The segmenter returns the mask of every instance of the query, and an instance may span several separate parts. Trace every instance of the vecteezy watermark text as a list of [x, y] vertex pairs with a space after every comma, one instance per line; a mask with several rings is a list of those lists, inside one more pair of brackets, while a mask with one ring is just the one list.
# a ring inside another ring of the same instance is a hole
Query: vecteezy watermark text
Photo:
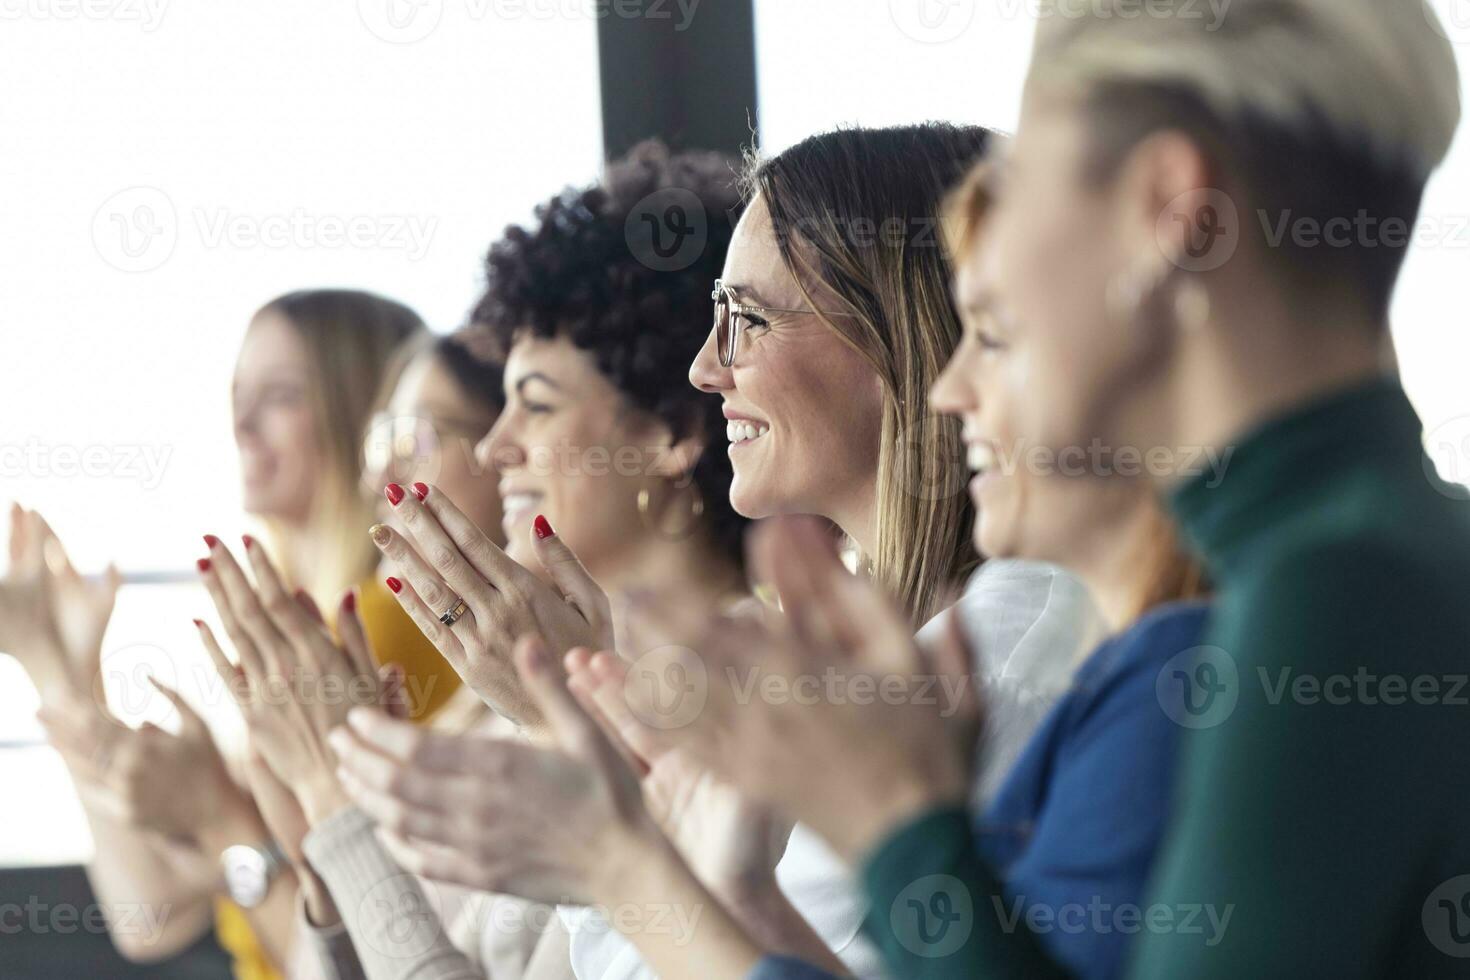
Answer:
[[52, 445], [33, 438], [23, 443], [0, 444], [0, 479], [37, 478], [70, 479], [78, 478], [135, 480], [145, 490], [156, 489], [161, 482], [172, 453], [172, 446], [132, 444]]

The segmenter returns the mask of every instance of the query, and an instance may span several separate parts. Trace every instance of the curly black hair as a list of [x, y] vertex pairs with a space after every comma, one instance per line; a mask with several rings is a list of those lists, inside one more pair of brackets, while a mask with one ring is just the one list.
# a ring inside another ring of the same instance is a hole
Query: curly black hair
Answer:
[[[693, 468], [692, 478], [704, 501], [704, 518], [722, 551], [739, 564], [746, 521], [730, 507], [731, 464], [723, 446], [726, 431], [720, 399], [700, 392], [688, 382], [688, 369], [711, 330], [711, 284], [719, 275], [743, 204], [736, 180], [736, 161], [709, 151], [672, 152], [659, 141], [646, 141], [607, 167], [602, 179], [589, 187], [569, 188], [537, 207], [532, 224], [511, 226], [489, 250], [485, 262], [486, 289], [470, 316], [471, 324], [491, 332], [506, 352], [522, 331], [543, 339], [562, 335], [586, 353], [632, 405], [665, 421], [679, 439], [701, 431], [707, 448]], [[667, 254], [647, 239], [665, 229], [656, 226], [640, 236], [645, 223], [693, 230], [674, 241], [683, 245]]]

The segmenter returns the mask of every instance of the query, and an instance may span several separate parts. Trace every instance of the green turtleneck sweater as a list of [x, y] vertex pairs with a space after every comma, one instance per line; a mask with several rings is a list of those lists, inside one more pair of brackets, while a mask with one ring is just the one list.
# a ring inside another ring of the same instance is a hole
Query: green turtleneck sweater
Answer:
[[[1421, 424], [1398, 383], [1384, 379], [1323, 398], [1261, 427], [1241, 440], [1222, 479], [1202, 477], [1179, 489], [1173, 501], [1178, 521], [1203, 553], [1220, 591], [1202, 653], [1159, 672], [1159, 703], [1183, 698], [1175, 719], [1192, 731], [1182, 748], [1169, 827], [1134, 934], [1126, 975], [1157, 980], [1274, 976], [1375, 977], [1470, 976], [1470, 662], [1470, 507], [1462, 490], [1440, 483], [1422, 449]], [[916, 819], [878, 847], [863, 872], [875, 909], [888, 910], [915, 875], [938, 875], [980, 898], [995, 888], [975, 854], [962, 813], [940, 810]], [[1001, 952], [936, 957], [923, 963], [925, 976], [1056, 975], [1060, 968], [1033, 942], [1020, 942]], [[888, 915], [874, 915], [868, 924], [884, 949], [900, 949]]]
[[1142, 933], [1133, 972], [1146, 977], [1336, 976], [1470, 976], [1470, 727], [1470, 601], [1470, 510], [1463, 489], [1442, 484], [1422, 448], [1422, 426], [1397, 381], [1383, 380], [1333, 394], [1264, 426], [1242, 441], [1218, 487], [1200, 478], [1181, 488], [1172, 501], [1178, 521], [1203, 553], [1220, 590], [1207, 642], [1221, 649], [1213, 703], [1181, 761], [1172, 826], [1150, 890], [1155, 902], [1233, 904], [1229, 928], [1218, 945], [1207, 949], [1189, 936]]

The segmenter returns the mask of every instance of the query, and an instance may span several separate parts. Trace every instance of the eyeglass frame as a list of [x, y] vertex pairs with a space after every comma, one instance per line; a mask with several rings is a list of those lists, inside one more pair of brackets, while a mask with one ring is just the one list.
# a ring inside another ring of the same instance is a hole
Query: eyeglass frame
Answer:
[[[830, 316], [849, 316], [853, 314], [811, 310], [804, 310], [756, 306], [739, 302], [730, 288], [725, 286], [722, 279], [715, 279], [711, 297], [715, 305], [716, 318], [712, 326], [712, 331], [715, 335], [718, 356], [721, 367], [732, 367], [738, 352], [739, 339], [745, 328], [738, 318], [753, 313], [773, 313]], [[724, 302], [731, 325], [728, 356], [719, 343], [719, 310], [722, 293], [726, 298]]]
[[[404, 454], [397, 451], [397, 442], [403, 433], [397, 431], [400, 421], [413, 421], [415, 430], [421, 425], [426, 427], [433, 441], [432, 456], [439, 456], [447, 443], [456, 438], [478, 442], [485, 430], [480, 420], [452, 417], [437, 417], [424, 414], [400, 413], [378, 410], [372, 415], [364, 432], [361, 453], [365, 470], [382, 469], [386, 471], [403, 462], [423, 458], [429, 458], [431, 454]], [[380, 451], [373, 436], [385, 427], [388, 435], [386, 457], [374, 459]], [[420, 433], [415, 431], [409, 434], [416, 439]]]

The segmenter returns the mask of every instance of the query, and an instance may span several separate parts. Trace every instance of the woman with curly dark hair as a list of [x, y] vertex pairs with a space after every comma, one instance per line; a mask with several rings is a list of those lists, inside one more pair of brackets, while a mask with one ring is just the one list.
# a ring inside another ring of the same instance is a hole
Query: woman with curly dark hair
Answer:
[[[500, 472], [505, 551], [468, 521], [440, 486], [387, 487], [396, 529], [375, 527], [373, 537], [395, 570], [388, 587], [480, 698], [537, 740], [548, 723], [524, 688], [508, 655], [517, 636], [536, 631], [559, 650], [616, 647], [638, 665], [662, 672], [693, 667], [686, 661], [660, 659], [677, 637], [629, 636], [607, 596], [648, 589], [685, 608], [716, 611], [751, 605], [741, 546], [744, 524], [730, 504], [731, 469], [721, 405], [686, 383], [687, 370], [709, 331], [710, 285], [720, 271], [741, 205], [733, 161], [711, 153], [679, 153], [649, 142], [611, 166], [597, 185], [565, 191], [540, 206], [531, 225], [510, 228], [487, 254], [487, 290], [471, 316], [487, 342], [504, 352], [505, 408], [479, 448], [479, 460]], [[863, 973], [877, 961], [871, 949], [853, 942], [862, 914], [855, 887], [817, 839], [711, 779], [696, 766], [629, 747], [645, 777], [652, 819], [716, 897], [773, 946], [840, 969], [845, 958]], [[324, 966], [358, 961], [369, 976], [493, 976], [499, 980], [511, 969], [492, 954], [501, 916], [428, 940], [409, 918], [436, 905], [430, 886], [402, 872], [419, 870], [416, 851], [383, 849], [366, 810], [345, 803], [313, 824], [304, 848], [342, 915], [346, 935], [316, 932]], [[574, 884], [552, 884], [543, 899], [561, 905], [522, 975], [631, 978], [652, 976], [615, 926], [625, 910], [594, 909]], [[678, 724], [678, 704], [665, 722]]]

